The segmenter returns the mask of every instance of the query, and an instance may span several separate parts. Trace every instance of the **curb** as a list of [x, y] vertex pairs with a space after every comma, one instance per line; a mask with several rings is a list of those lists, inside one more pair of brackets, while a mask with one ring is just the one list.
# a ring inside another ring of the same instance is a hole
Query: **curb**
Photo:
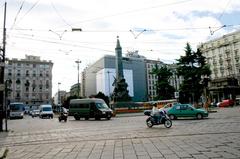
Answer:
[[0, 159], [3, 159], [7, 157], [8, 149], [6, 148], [0, 148]]
[[143, 112], [139, 113], [122, 113], [116, 114], [115, 118], [124, 117], [131, 117], [140, 116], [144, 116]]

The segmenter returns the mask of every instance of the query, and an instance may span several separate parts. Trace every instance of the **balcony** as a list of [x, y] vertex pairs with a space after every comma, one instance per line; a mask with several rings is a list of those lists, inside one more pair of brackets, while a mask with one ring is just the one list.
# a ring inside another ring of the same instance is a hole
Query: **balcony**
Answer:
[[231, 61], [231, 57], [229, 56], [227, 56], [226, 59], [226, 61]]
[[230, 49], [226, 49], [225, 52], [228, 56], [230, 53]]
[[227, 68], [228, 70], [232, 70], [232, 66], [230, 65], [228, 65]]
[[223, 59], [220, 59], [219, 62], [222, 66], [223, 63]]

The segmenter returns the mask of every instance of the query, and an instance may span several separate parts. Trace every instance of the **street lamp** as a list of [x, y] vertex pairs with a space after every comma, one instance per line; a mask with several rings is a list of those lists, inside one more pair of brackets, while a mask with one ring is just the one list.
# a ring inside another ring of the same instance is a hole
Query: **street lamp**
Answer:
[[81, 62], [79, 59], [75, 61], [77, 63], [78, 75], [78, 84], [77, 82], [78, 86], [78, 89], [77, 94], [78, 92], [78, 98], [79, 96], [80, 89], [79, 80], [79, 65]]
[[60, 92], [60, 87], [59, 87], [61, 83], [59, 81], [58, 84], [58, 111], [61, 104], [61, 100], [60, 97], [61, 99]]

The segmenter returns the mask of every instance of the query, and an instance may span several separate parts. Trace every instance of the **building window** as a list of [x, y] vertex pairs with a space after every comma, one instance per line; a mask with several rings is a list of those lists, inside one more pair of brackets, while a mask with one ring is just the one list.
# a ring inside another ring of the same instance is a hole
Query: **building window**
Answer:
[[17, 85], [20, 85], [21, 83], [20, 79], [17, 79], [16, 82]]
[[17, 76], [21, 76], [20, 70], [17, 70]]
[[44, 76], [43, 75], [41, 70], [40, 73], [40, 77]]
[[12, 70], [8, 70], [8, 76], [12, 76]]
[[33, 77], [36, 77], [36, 71], [34, 69], [33, 73]]
[[26, 75], [28, 78], [29, 74], [29, 70], [26, 70]]
[[50, 88], [49, 87], [49, 81], [47, 79], [46, 84], [46, 89]]
[[49, 71], [46, 72], [46, 77], [49, 77]]
[[30, 83], [27, 79], [25, 85], [27, 87], [31, 86], [30, 85]]
[[33, 68], [36, 68], [36, 64], [33, 64]]
[[21, 93], [17, 92], [16, 97], [19, 98], [20, 98], [20, 94]]

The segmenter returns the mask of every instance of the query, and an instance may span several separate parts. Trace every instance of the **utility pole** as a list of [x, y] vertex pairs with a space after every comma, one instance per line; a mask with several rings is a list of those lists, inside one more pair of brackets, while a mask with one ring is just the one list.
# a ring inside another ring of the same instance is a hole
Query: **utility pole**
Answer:
[[80, 92], [79, 78], [79, 65], [81, 62], [79, 59], [75, 61], [77, 63], [78, 75], [78, 93], [77, 91], [78, 95], [78, 99], [80, 95], [79, 91]]
[[[5, 62], [5, 52], [6, 36], [6, 8], [7, 4], [5, 1], [4, 8], [4, 15], [3, 32], [3, 46], [1, 50], [0, 51], [2, 51], [2, 54], [0, 54], [1, 58], [0, 56], [0, 131], [3, 131], [3, 123], [4, 109], [3, 109], [5, 105], [5, 96], [4, 98], [5, 94], [4, 96], [5, 88], [4, 76]], [[7, 118], [7, 117], [8, 116], [4, 117]], [[4, 108], [6, 109], [6, 107]], [[6, 111], [8, 110], [4, 110]], [[6, 112], [5, 113], [6, 115]]]

